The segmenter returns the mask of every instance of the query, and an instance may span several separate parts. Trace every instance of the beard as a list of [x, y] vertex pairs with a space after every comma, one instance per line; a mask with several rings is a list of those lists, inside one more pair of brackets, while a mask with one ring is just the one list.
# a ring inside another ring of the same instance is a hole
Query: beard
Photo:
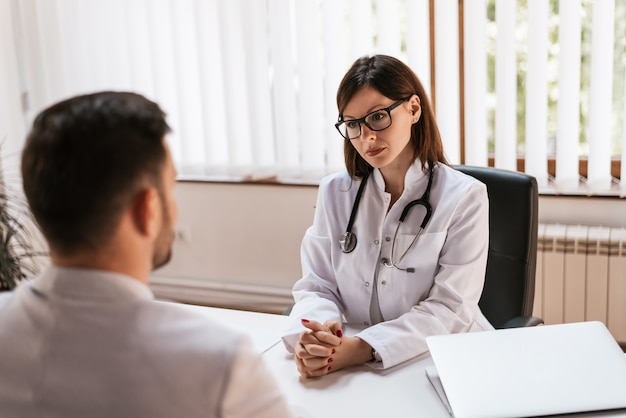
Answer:
[[152, 262], [152, 269], [154, 270], [159, 268], [167, 264], [171, 260], [172, 254], [172, 249], [174, 238], [174, 232], [167, 228], [163, 228], [160, 233], [155, 244], [155, 248], [153, 253]]
[[152, 269], [154, 270], [167, 264], [170, 260], [172, 256], [172, 250], [175, 234], [169, 208], [167, 206], [166, 199], [159, 192], [159, 196], [161, 200], [161, 212], [163, 221], [161, 229], [154, 244], [154, 248], [152, 258]]

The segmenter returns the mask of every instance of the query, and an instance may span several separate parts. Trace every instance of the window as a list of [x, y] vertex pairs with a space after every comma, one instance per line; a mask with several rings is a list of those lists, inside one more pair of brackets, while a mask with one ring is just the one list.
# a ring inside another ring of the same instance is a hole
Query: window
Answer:
[[[487, 34], [486, 44], [488, 81], [486, 101], [488, 112], [488, 148], [494, 154], [495, 164], [510, 168], [516, 159], [524, 162], [527, 171], [536, 176], [544, 186], [548, 184], [548, 173], [556, 177], [553, 183], [558, 192], [604, 194], [618, 187], [611, 184], [611, 176], [620, 177], [618, 164], [624, 148], [624, 73], [626, 37], [626, 1], [606, 1], [576, 0], [570, 1], [542, 0], [501, 1], [488, 0], [487, 5], [487, 20], [473, 19], [472, 30]], [[484, 117], [481, 112], [466, 106], [466, 112], [473, 117]], [[465, 0], [466, 7], [476, 5], [470, 0]], [[469, 66], [475, 65], [471, 58], [464, 62]], [[510, 138], [516, 138], [516, 144], [510, 143]], [[584, 183], [578, 183], [582, 174]]]
[[[162, 104], [174, 129], [170, 144], [182, 178], [253, 180], [273, 178], [283, 181], [316, 181], [323, 175], [343, 168], [343, 141], [333, 126], [337, 116], [335, 93], [341, 77], [358, 56], [381, 53], [398, 56], [413, 68], [431, 95], [450, 162], [485, 166], [491, 160], [497, 166], [516, 170], [518, 160], [547, 187], [549, 161], [556, 161], [556, 193], [615, 194], [610, 169], [612, 156], [624, 162], [624, 76], [626, 0], [255, 0], [11, 0], [0, 3], [3, 31], [0, 68], [3, 91], [0, 104], [8, 117], [0, 120], [0, 135], [19, 144], [33, 116], [46, 106], [68, 96], [105, 89], [138, 91]], [[588, 153], [589, 182], [579, 186], [579, 161]], [[626, 195], [626, 178], [622, 177], [621, 195]]]

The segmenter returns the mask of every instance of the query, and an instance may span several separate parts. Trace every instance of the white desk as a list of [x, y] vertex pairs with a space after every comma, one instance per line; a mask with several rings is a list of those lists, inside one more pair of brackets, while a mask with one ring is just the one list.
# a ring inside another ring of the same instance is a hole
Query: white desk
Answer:
[[281, 334], [286, 327], [289, 320], [287, 316], [219, 308], [207, 307], [192, 305], [187, 305], [190, 309], [195, 310], [205, 315], [211, 319], [219, 323], [233, 328], [249, 336], [254, 346], [259, 353], [263, 353], [279, 343]]
[[426, 417], [430, 418], [450, 417], [425, 375], [424, 368], [432, 363], [430, 357], [424, 356], [420, 359], [415, 359], [395, 368], [379, 371], [365, 366], [334, 372], [324, 377], [309, 379], [300, 378], [293, 359], [280, 344], [275, 346], [262, 356], [272, 371], [282, 390], [297, 416], [302, 418], [317, 417]]
[[[285, 349], [280, 339], [280, 335], [287, 325], [288, 318], [284, 316], [214, 308], [200, 308], [210, 317], [222, 323], [228, 324], [249, 335], [255, 344], [263, 354], [264, 359], [297, 416], [301, 418], [368, 417], [401, 417], [450, 418], [425, 374], [425, 368], [433, 364], [429, 356], [424, 355], [392, 368], [380, 371], [364, 366], [338, 371], [320, 378], [306, 379], [300, 378], [292, 357]], [[626, 411], [566, 415], [570, 417], [626, 417]]]

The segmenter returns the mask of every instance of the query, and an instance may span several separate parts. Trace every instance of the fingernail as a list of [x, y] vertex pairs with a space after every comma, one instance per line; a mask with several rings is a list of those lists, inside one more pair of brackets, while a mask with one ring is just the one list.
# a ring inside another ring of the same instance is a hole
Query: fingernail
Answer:
[[332, 370], [331, 369], [331, 366], [329, 366], [327, 370], [328, 371]]
[[333, 362], [333, 358], [329, 358], [328, 360], [328, 364], [329, 363]]
[[331, 354], [333, 354], [337, 351], [334, 349], [333, 349], [332, 350]]
[[311, 322], [307, 319], [302, 319], [300, 320], [304, 323], [308, 323]]
[[337, 336], [341, 338], [343, 335], [341, 330], [338, 330], [336, 334]]

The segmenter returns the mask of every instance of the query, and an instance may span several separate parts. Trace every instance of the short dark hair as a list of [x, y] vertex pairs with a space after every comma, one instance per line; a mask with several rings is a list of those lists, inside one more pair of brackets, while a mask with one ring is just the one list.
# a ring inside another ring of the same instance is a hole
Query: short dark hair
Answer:
[[[415, 95], [419, 97], [421, 105], [421, 116], [419, 121], [412, 126], [411, 133], [411, 142], [415, 150], [414, 159], [420, 157], [424, 169], [427, 162], [447, 164], [439, 131], [429, 100], [421, 83], [413, 71], [405, 64], [396, 58], [385, 55], [376, 55], [358, 58], [344, 76], [338, 88], [337, 95], [337, 104], [340, 120], [345, 108], [354, 95], [363, 87], [368, 86], [375, 89], [385, 96], [393, 100], [400, 100]], [[344, 157], [347, 170], [352, 179], [362, 177], [371, 170], [371, 166], [361, 157], [352, 145], [348, 139], [344, 141]]]
[[52, 250], [62, 254], [68, 254], [80, 249], [97, 249], [108, 240], [124, 209], [141, 189], [151, 185], [162, 191], [162, 173], [166, 159], [165, 136], [170, 130], [163, 110], [155, 103], [138, 94], [127, 92], [100, 92], [71, 98], [55, 104], [41, 112], [34, 121], [22, 154], [22, 173], [24, 190], [33, 214]]

